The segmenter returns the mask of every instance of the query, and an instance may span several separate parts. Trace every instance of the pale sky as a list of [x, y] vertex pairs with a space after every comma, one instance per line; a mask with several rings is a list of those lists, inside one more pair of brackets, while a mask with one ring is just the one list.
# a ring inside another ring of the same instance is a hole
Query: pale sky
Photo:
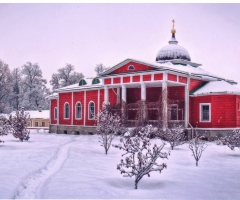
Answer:
[[176, 37], [180, 45], [185, 47], [190, 54], [192, 62], [201, 63], [204, 69], [223, 77], [239, 82], [238, 87], [240, 86], [240, 4], [0, 4], [0, 59], [9, 64], [10, 68], [20, 67], [29, 61], [33, 63], [38, 63], [43, 71], [43, 75], [49, 83], [52, 74], [69, 63], [74, 65], [76, 71], [81, 72], [87, 77], [91, 77], [95, 76], [95, 65], [101, 63], [108, 67], [113, 66], [128, 58], [132, 58], [141, 60], [154, 62], [158, 51], [167, 44], [171, 37], [172, 19], [175, 19]]

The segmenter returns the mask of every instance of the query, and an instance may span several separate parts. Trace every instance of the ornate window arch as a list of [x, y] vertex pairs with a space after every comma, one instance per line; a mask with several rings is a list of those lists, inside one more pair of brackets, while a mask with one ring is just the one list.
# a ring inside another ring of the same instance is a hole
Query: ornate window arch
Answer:
[[88, 119], [93, 120], [95, 116], [95, 103], [92, 101], [90, 101], [88, 105]]
[[67, 101], [64, 105], [64, 119], [69, 119], [70, 117], [70, 106], [68, 102]]
[[82, 106], [81, 102], [77, 102], [75, 108], [75, 114], [76, 112], [75, 117], [77, 119], [81, 119], [82, 117]]
[[133, 65], [129, 65], [128, 68], [128, 70], [134, 70], [135, 69]]
[[58, 111], [56, 106], [54, 109], [54, 119], [56, 120], [58, 116]]

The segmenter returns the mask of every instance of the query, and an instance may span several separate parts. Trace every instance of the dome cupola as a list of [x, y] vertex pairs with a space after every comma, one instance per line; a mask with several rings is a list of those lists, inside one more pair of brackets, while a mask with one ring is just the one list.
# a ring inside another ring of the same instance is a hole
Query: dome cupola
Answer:
[[177, 59], [179, 59], [187, 61], [191, 61], [190, 55], [189, 54], [187, 50], [183, 47], [179, 45], [178, 46], [178, 42], [175, 37], [176, 30], [174, 29], [174, 25], [175, 21], [173, 19], [173, 26], [171, 31], [172, 35], [172, 37], [169, 42], [169, 44], [161, 48], [157, 55], [156, 60], [158, 62], [163, 62], [172, 60]]

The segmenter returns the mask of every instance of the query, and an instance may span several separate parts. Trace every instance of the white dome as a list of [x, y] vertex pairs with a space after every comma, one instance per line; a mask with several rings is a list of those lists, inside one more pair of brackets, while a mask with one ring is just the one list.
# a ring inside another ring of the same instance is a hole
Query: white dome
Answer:
[[171, 44], [167, 45], [160, 49], [160, 50], [157, 55], [156, 60], [156, 61], [177, 59], [181, 59], [189, 61], [191, 61], [190, 55], [189, 54], [187, 50], [183, 47], [177, 44], [173, 44], [169, 43]]

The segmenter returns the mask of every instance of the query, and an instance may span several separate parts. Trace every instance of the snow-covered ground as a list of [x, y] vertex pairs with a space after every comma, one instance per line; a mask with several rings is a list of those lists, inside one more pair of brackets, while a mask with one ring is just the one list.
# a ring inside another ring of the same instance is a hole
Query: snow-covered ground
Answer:
[[[150, 177], [145, 177], [139, 182], [137, 191], [134, 188], [134, 178], [124, 178], [116, 168], [120, 161], [122, 152], [118, 149], [111, 147], [108, 155], [104, 155], [104, 149], [100, 146], [96, 135], [81, 136], [53, 134], [31, 131], [29, 142], [20, 142], [11, 135], [6, 136], [2, 138], [5, 142], [0, 144], [0, 198], [50, 198], [54, 199], [59, 198], [83, 198], [88, 199], [92, 198], [101, 199], [128, 199], [132, 198], [137, 199], [223, 199], [240, 199], [240, 149], [236, 148], [233, 152], [226, 146], [218, 146], [213, 143], [209, 143], [200, 160], [198, 168], [195, 165], [195, 161], [188, 147], [184, 145], [175, 148], [171, 153], [168, 160], [161, 160], [167, 164], [167, 169], [164, 169], [161, 174], [158, 172], [152, 172]], [[164, 147], [164, 151], [170, 151], [169, 143]], [[119, 144], [119, 138], [115, 138], [113, 144]], [[151, 143], [160, 143], [157, 139]]]

